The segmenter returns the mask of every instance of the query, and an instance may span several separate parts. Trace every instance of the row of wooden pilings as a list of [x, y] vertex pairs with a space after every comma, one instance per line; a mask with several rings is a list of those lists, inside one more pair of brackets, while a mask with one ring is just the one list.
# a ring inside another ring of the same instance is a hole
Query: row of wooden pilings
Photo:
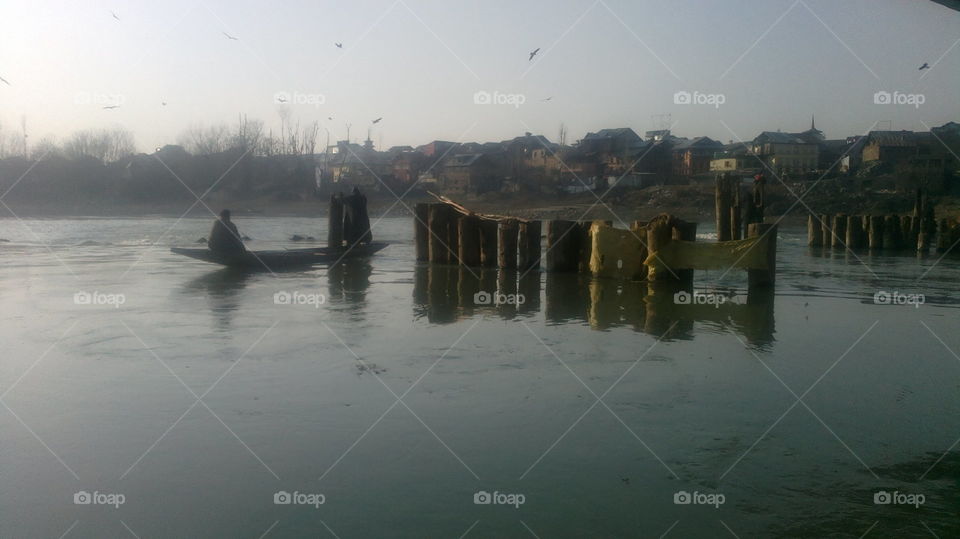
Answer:
[[808, 219], [808, 246], [841, 249], [860, 250], [864, 249], [901, 251], [912, 250], [919, 252], [928, 252], [933, 245], [936, 236], [936, 251], [945, 252], [960, 240], [960, 229], [955, 222], [945, 219], [940, 220], [939, 225], [931, 216], [891, 215], [825, 215], [810, 215]]
[[537, 220], [513, 219], [494, 219], [460, 212], [454, 206], [444, 203], [420, 203], [415, 206], [415, 233], [417, 261], [429, 262], [433, 264], [455, 264], [473, 267], [498, 267], [502, 269], [534, 270], [539, 268], [541, 255], [541, 222]]

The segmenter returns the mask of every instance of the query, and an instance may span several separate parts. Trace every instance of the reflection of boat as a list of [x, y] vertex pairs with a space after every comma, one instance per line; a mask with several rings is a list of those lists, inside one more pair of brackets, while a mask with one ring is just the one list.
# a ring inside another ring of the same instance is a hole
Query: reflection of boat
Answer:
[[319, 247], [300, 249], [280, 250], [248, 251], [239, 256], [226, 255], [205, 249], [189, 248], [171, 248], [171, 252], [199, 260], [247, 270], [275, 270], [324, 264], [335, 263], [344, 259], [370, 256], [386, 247], [389, 243], [381, 242], [374, 242], [367, 244], [356, 245], [350, 248], [335, 248]]

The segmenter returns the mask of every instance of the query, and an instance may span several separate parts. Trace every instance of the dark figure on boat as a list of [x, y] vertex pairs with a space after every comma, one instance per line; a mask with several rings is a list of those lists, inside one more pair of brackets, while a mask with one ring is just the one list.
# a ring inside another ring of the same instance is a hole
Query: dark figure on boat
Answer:
[[240, 235], [236, 226], [230, 219], [230, 212], [227, 208], [220, 213], [220, 217], [215, 222], [210, 233], [208, 243], [208, 248], [212, 251], [228, 255], [240, 255], [245, 254], [246, 250]]
[[354, 187], [352, 193], [343, 199], [344, 213], [344, 238], [348, 247], [359, 244], [372, 242], [372, 234], [370, 230], [370, 222], [367, 210], [367, 198], [360, 191], [357, 187]]

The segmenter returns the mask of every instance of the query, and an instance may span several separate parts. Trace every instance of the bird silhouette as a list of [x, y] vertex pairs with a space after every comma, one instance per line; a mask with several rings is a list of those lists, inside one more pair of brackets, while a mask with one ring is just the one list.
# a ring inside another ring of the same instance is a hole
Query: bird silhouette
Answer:
[[372, 121], [373, 124], [375, 124], [379, 123], [382, 119], [382, 117], [380, 117]]
[[113, 109], [119, 108], [119, 105], [110, 105], [102, 107], [104, 110]]
[[335, 43], [335, 45], [336, 47], [341, 49], [343, 48], [343, 44], [338, 42], [339, 43]]
[[163, 101], [161, 102], [162, 106], [166, 106], [167, 104], [167, 102], [165, 101]]
[[929, 64], [925, 62], [920, 66], [918, 70], [930, 69], [929, 68]]
[[287, 101], [287, 99], [286, 98], [282, 96], [278, 96], [276, 100], [280, 103], [286, 103]]
[[544, 102], [552, 100], [553, 96], [549, 96], [551, 97], [548, 97], [544, 99], [541, 100], [544, 101]]
[[540, 49], [541, 48], [538, 48], [533, 51], [529, 53], [529, 57], [528, 61], [530, 61], [536, 56]]
[[120, 19], [116, 13], [112, 11], [111, 12], [112, 17], [118, 21], [120, 21]]
[[8, 85], [11, 85], [11, 83], [2, 77], [0, 77], [0, 81]]
[[225, 32], [222, 32], [228, 39], [233, 40], [237, 40], [239, 39]]
[[329, 119], [328, 120], [332, 121], [333, 119], [333, 117], [331, 116], [327, 118]]

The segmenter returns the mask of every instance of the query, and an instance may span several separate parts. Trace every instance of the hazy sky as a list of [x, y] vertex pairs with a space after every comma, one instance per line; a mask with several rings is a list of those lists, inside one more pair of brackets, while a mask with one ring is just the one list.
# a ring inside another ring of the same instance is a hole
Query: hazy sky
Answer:
[[[629, 126], [642, 133], [669, 120], [676, 135], [707, 135], [723, 141], [752, 138], [762, 130], [800, 130], [808, 128], [811, 113], [830, 139], [863, 133], [878, 121], [889, 121], [895, 129], [922, 129], [960, 118], [960, 14], [927, 0], [678, 0], [426, 1], [422, 0], [256, 1], [77, 1], [3, 0], [0, 4], [0, 78], [0, 121], [5, 130], [17, 128], [25, 115], [32, 143], [49, 134], [62, 139], [77, 128], [124, 126], [133, 131], [142, 152], [174, 141], [187, 126], [235, 122], [239, 112], [277, 129], [282, 106], [303, 122], [321, 120], [321, 142], [346, 137], [346, 123], [352, 124], [351, 140], [363, 139], [374, 118], [384, 117], [371, 133], [377, 145], [421, 144], [433, 140], [503, 140], [532, 130], [556, 140], [560, 122], [567, 124], [569, 143], [599, 128]], [[922, 105], [874, 104], [875, 92], [922, 94]], [[721, 105], [674, 103], [677, 91], [721, 94]], [[502, 100], [520, 104], [475, 104], [476, 91], [498, 92]], [[293, 104], [277, 105], [276, 93], [287, 92]], [[527, 54], [539, 47], [539, 54], [530, 62]], [[103, 110], [116, 101], [120, 108]], [[917, 70], [926, 61], [932, 69]]]

